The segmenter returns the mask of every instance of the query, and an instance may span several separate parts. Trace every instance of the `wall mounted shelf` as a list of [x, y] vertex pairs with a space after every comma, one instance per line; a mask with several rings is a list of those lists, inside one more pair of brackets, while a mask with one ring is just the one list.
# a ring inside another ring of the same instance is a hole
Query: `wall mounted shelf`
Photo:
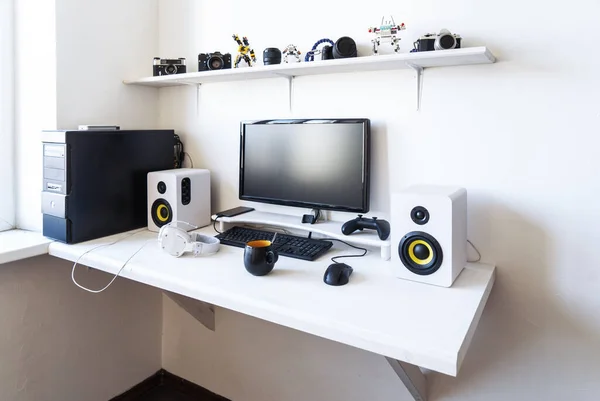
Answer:
[[289, 79], [290, 91], [290, 108], [292, 98], [293, 78], [303, 76], [355, 72], [380, 71], [402, 69], [414, 69], [417, 73], [417, 107], [420, 103], [420, 96], [422, 84], [421, 75], [425, 68], [495, 63], [496, 58], [487, 47], [473, 47], [470, 48], [373, 56], [310, 62], [295, 63], [263, 66], [258, 65], [251, 68], [230, 69], [214, 71], [196, 72], [168, 76], [150, 77], [123, 81], [129, 85], [141, 85], [159, 88], [172, 86], [197, 85], [209, 83], [237, 81], [283, 77]]

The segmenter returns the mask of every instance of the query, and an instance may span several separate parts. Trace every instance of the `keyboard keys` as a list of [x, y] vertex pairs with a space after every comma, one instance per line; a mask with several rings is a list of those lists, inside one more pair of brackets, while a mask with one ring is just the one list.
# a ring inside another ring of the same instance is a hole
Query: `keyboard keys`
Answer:
[[[291, 235], [278, 233], [273, 246], [280, 256], [284, 256], [306, 260], [314, 260], [330, 249], [332, 246], [332, 241], [312, 239]], [[247, 242], [254, 240], [272, 240], [276, 232], [272, 232], [236, 226], [216, 236], [225, 245], [234, 246], [243, 248]]]

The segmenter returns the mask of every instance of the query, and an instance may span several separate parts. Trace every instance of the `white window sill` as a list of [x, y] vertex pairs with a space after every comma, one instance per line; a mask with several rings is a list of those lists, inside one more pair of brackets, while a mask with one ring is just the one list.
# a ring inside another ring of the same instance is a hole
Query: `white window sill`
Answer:
[[47, 254], [49, 245], [53, 241], [41, 235], [41, 233], [21, 230], [11, 230], [0, 232], [0, 265], [6, 263], [28, 258], [40, 255]]

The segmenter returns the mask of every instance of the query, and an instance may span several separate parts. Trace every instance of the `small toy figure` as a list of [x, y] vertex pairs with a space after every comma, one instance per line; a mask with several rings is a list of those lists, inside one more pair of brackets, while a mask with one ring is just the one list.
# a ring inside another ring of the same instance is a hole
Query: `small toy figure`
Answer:
[[234, 68], [238, 68], [238, 66], [242, 59], [247, 63], [250, 68], [256, 61], [256, 58], [254, 50], [250, 48], [249, 42], [247, 37], [243, 37], [241, 41], [237, 34], [232, 35], [233, 39], [237, 42], [238, 46], [238, 53], [236, 56], [234, 64]]
[[400, 38], [397, 37], [398, 32], [406, 29], [405, 24], [396, 25], [394, 21], [393, 16], [391, 16], [391, 21], [384, 21], [385, 16], [383, 16], [380, 27], [370, 27], [368, 32], [377, 34], [376, 38], [372, 39], [373, 47], [373, 54], [376, 55], [378, 54], [378, 48], [382, 40], [389, 40], [394, 49], [394, 52], [398, 52], [400, 47], [399, 44]]
[[301, 60], [300, 56], [301, 52], [299, 51], [295, 45], [291, 44], [287, 46], [286, 47], [282, 52], [284, 56], [283, 62], [285, 63], [289, 63], [288, 58], [288, 56], [293, 56], [296, 58], [295, 62], [300, 62]]

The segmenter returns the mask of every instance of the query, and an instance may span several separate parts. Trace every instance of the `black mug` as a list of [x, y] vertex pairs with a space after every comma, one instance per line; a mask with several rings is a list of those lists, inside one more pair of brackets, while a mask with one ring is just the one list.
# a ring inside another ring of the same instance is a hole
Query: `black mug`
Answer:
[[271, 272], [278, 259], [278, 255], [276, 251], [273, 250], [271, 241], [265, 240], [254, 240], [256, 241], [251, 241], [246, 244], [244, 252], [244, 264], [247, 271], [256, 276], [263, 276]]

